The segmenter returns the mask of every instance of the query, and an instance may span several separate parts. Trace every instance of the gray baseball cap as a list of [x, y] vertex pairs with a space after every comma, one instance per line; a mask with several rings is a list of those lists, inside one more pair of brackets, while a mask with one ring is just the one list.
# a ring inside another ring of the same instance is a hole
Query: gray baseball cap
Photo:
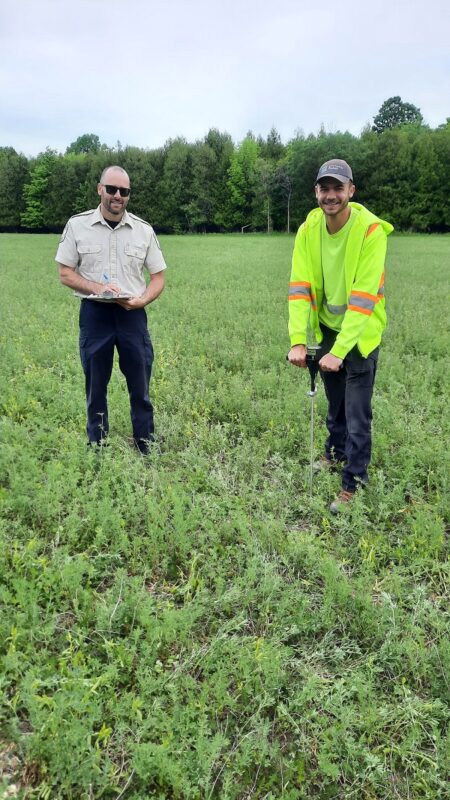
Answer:
[[324, 163], [320, 168], [316, 179], [316, 183], [320, 180], [327, 177], [334, 178], [342, 183], [353, 182], [352, 170], [346, 161], [339, 159], [333, 159]]

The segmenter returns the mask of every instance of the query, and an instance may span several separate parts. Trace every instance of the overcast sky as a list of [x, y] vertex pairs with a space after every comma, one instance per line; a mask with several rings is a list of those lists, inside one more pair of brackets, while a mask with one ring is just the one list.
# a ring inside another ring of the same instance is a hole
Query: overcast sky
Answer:
[[323, 123], [327, 131], [348, 130], [357, 136], [387, 98], [397, 95], [419, 107], [427, 123], [434, 128], [450, 115], [450, 0], [365, 0], [322, 0], [225, 0], [13, 0], [2, 0], [0, 14], [0, 146], [10, 146], [30, 157], [50, 146], [60, 152], [84, 133], [96, 133], [102, 142], [151, 148], [161, 146], [169, 138], [183, 136], [190, 142], [203, 137], [212, 126], [229, 133], [237, 143], [249, 130], [265, 136], [274, 125], [285, 143], [301, 128], [305, 134], [317, 132]]

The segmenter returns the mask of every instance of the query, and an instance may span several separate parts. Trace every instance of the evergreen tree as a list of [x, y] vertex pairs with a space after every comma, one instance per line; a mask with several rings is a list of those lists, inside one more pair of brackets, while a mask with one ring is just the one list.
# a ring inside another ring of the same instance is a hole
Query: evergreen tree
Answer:
[[284, 156], [285, 148], [282, 143], [281, 138], [276, 128], [272, 127], [265, 141], [262, 137], [258, 137], [259, 152], [262, 157], [276, 163]]
[[78, 209], [77, 202], [80, 188], [85, 182], [89, 164], [86, 155], [77, 155], [72, 154], [65, 156], [58, 155], [52, 162], [50, 172], [42, 199], [42, 214], [43, 224], [46, 228], [62, 230], [68, 218], [79, 211], [85, 211], [85, 207]]
[[191, 153], [192, 181], [191, 198], [184, 208], [188, 223], [188, 229], [192, 231], [212, 229], [214, 222], [214, 196], [216, 168], [216, 155], [213, 149], [207, 144], [200, 142], [193, 147]]
[[0, 206], [0, 227], [16, 227], [20, 226], [21, 220], [21, 216], [25, 209], [25, 202], [23, 190], [25, 184], [29, 178], [29, 171], [28, 162], [25, 156], [16, 152], [12, 147], [0, 147], [0, 183], [3, 195], [8, 200]]
[[192, 198], [192, 145], [188, 144], [184, 138], [177, 138], [166, 143], [163, 173], [160, 194], [158, 200], [165, 229], [171, 232], [180, 233], [186, 230], [189, 226], [189, 218], [188, 214], [189, 204]]
[[210, 174], [209, 192], [211, 196], [212, 214], [213, 214], [212, 221], [214, 230], [226, 228], [226, 209], [228, 198], [228, 189], [227, 184], [228, 174], [234, 149], [234, 146], [230, 135], [226, 133], [222, 133], [216, 129], [210, 129], [203, 142], [214, 152], [215, 156]]
[[436, 168], [438, 175], [438, 186], [433, 196], [432, 203], [437, 212], [431, 229], [439, 231], [450, 230], [450, 204], [448, 201], [448, 192], [447, 188], [450, 184], [450, 117], [444, 125], [440, 125], [436, 131], [432, 132], [433, 145], [436, 158]]
[[130, 201], [128, 210], [147, 221], [154, 220], [158, 206], [158, 188], [162, 171], [162, 167], [158, 170], [158, 161], [152, 157], [153, 153], [134, 147], [127, 147], [122, 150], [118, 159], [119, 165], [126, 170], [130, 178], [131, 188]]

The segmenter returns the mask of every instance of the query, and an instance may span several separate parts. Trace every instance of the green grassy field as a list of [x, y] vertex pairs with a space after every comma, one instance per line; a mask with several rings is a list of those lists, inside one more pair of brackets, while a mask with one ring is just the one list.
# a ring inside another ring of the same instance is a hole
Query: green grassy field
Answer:
[[[116, 366], [110, 386], [111, 446], [98, 454], [86, 451], [83, 377], [78, 356], [78, 302], [58, 281], [54, 258], [58, 236], [0, 235], [1, 383], [0, 530], [0, 723], [0, 795], [33, 798], [125, 798], [129, 800], [228, 800], [261, 799], [443, 800], [446, 796], [449, 653], [445, 521], [447, 517], [449, 339], [444, 314], [450, 236], [391, 236], [386, 275], [389, 323], [381, 353], [374, 400], [374, 448], [369, 487], [356, 498], [348, 514], [331, 519], [327, 506], [339, 487], [338, 475], [318, 475], [309, 495], [309, 404], [307, 375], [287, 365], [287, 293], [293, 237], [260, 235], [161, 237], [168, 265], [167, 290], [147, 313], [156, 354], [152, 391], [159, 437], [151, 457], [143, 460], [130, 447], [131, 428], [125, 383]], [[318, 455], [325, 439], [323, 389], [317, 397], [315, 440]]]

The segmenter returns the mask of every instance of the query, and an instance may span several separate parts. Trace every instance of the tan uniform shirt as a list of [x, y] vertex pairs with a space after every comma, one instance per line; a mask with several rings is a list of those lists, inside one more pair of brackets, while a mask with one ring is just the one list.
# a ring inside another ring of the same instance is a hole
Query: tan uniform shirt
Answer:
[[[151, 226], [146, 222], [125, 210], [122, 219], [114, 229], [110, 228], [99, 208], [84, 212], [70, 218], [63, 232], [55, 259], [60, 264], [74, 269], [84, 278], [100, 283], [117, 283], [123, 292], [139, 298], [143, 294], [146, 288], [144, 268], [152, 275], [166, 269], [166, 264], [157, 238]], [[75, 295], [82, 297], [88, 296], [76, 290]]]

